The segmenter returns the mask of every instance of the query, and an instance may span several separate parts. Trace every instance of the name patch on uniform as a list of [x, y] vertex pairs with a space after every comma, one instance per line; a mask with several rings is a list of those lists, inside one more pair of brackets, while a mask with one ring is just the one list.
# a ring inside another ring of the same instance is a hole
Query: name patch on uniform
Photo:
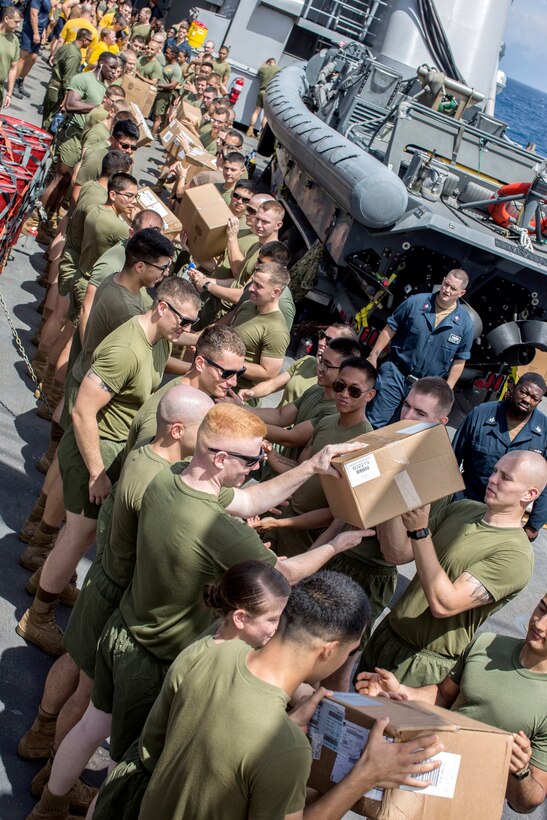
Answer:
[[451, 334], [448, 338], [448, 342], [454, 344], [458, 344], [461, 340], [462, 337], [455, 334]]

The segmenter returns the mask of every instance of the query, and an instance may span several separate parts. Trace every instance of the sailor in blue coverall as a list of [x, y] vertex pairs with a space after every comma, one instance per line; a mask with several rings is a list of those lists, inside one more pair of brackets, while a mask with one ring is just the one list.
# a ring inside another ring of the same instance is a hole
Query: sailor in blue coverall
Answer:
[[[508, 398], [500, 402], [489, 402], [474, 408], [458, 428], [453, 441], [453, 447], [457, 460], [463, 467], [463, 473], [466, 489], [460, 496], [479, 501], [483, 501], [489, 477], [496, 463], [505, 453], [517, 450], [528, 450], [547, 456], [547, 416], [537, 408], [545, 392], [546, 384], [543, 378], [538, 374], [531, 372], [523, 375]], [[535, 501], [525, 529], [528, 536], [532, 541], [547, 520], [547, 489]]]
[[465, 292], [468, 280], [467, 274], [461, 270], [452, 270], [444, 278], [437, 294], [417, 294], [410, 297], [397, 308], [380, 334], [368, 358], [374, 366], [378, 366], [378, 355], [391, 343], [391, 352], [388, 360], [381, 365], [376, 385], [377, 395], [367, 407], [367, 418], [375, 429], [399, 419], [401, 404], [415, 381], [426, 376], [439, 376], [445, 378], [450, 387], [454, 388], [470, 355], [474, 329], [472, 318], [461, 306], [459, 300]]

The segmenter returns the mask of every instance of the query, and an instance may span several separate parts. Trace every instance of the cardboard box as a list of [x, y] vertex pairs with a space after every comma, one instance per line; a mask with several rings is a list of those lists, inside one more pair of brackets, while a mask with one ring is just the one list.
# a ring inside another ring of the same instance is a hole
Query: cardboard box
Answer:
[[135, 103], [129, 103], [130, 109], [138, 124], [140, 134], [138, 143], [137, 144], [137, 148], [148, 146], [152, 144], [154, 138], [141, 110]]
[[508, 733], [442, 708], [417, 701], [398, 702], [380, 698], [363, 697], [354, 693], [334, 693], [334, 697], [323, 699], [309, 724], [313, 760], [308, 785], [324, 794], [350, 771], [366, 745], [370, 728], [378, 717], [388, 716], [390, 720], [384, 734], [395, 742], [402, 742], [423, 735], [436, 734], [446, 749], [439, 754], [443, 765], [436, 772], [421, 776], [423, 780], [433, 780], [434, 784], [418, 791], [408, 787], [384, 790], [375, 788], [366, 793], [351, 809], [358, 814], [377, 820], [501, 820], [512, 746], [512, 736]]
[[353, 439], [363, 443], [363, 450], [333, 459], [332, 464], [341, 475], [341, 479], [321, 475], [321, 482], [333, 515], [357, 527], [370, 527], [463, 489], [464, 483], [444, 425], [437, 423], [424, 423], [413, 421], [400, 421]]
[[139, 190], [136, 201], [137, 206], [140, 211], [148, 209], [154, 210], [162, 217], [164, 225], [163, 234], [170, 240], [176, 239], [180, 234], [182, 227], [180, 221], [158, 196], [148, 187]]
[[187, 236], [188, 247], [193, 257], [198, 261], [203, 261], [219, 255], [224, 252], [227, 243], [226, 228], [228, 221], [232, 214], [216, 187], [211, 183], [186, 190], [176, 210], [177, 215], [181, 221]]
[[203, 146], [200, 140], [193, 135], [179, 122], [173, 119], [160, 134], [160, 139], [170, 157], [174, 160], [180, 160], [187, 169], [187, 184], [191, 181], [194, 175], [203, 170], [217, 170], [216, 158], [211, 155]]
[[190, 122], [198, 131], [201, 124], [202, 116], [201, 109], [183, 100], [181, 100], [177, 112], [177, 119]]
[[121, 86], [124, 90], [126, 95], [126, 101], [134, 103], [140, 108], [145, 117], [148, 117], [155, 99], [157, 91], [156, 87], [148, 84], [136, 77], [124, 75], [122, 79]]

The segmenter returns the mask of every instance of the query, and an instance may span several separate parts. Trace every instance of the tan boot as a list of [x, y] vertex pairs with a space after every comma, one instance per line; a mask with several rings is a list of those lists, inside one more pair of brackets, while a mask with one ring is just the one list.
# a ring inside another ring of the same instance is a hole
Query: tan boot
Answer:
[[32, 360], [31, 359], [31, 364], [39, 382], [44, 380], [46, 370], [47, 366], [47, 354], [43, 351], [37, 350]]
[[50, 392], [44, 391], [48, 402], [49, 408], [43, 400], [39, 402], [38, 411], [38, 416], [46, 420], [51, 420], [53, 412], [61, 400], [64, 396], [65, 388], [64, 384], [60, 384], [54, 380], [53, 380]]
[[[86, 812], [97, 793], [97, 789], [89, 786], [80, 779], [76, 783], [69, 793], [69, 805], [70, 809], [80, 812]], [[41, 798], [50, 778], [53, 761], [53, 756], [51, 756], [45, 765], [32, 780], [30, 788], [31, 794], [38, 800]]]
[[[59, 597], [60, 602], [69, 607], [73, 607], [75, 604], [79, 594], [78, 588], [76, 586], [77, 576], [75, 573], [72, 577], [70, 582], [61, 593]], [[27, 582], [25, 588], [27, 592], [33, 596], [35, 596], [39, 583], [41, 575], [42, 567], [39, 567]]]
[[19, 540], [25, 543], [29, 543], [41, 521], [45, 508], [47, 497], [45, 494], [41, 493], [31, 512], [23, 524], [18, 534]]
[[46, 452], [44, 453], [36, 464], [37, 470], [46, 475], [54, 459], [57, 448], [64, 432], [61, 426], [52, 420], [51, 426], [49, 443]]
[[[19, 558], [19, 563], [27, 570], [34, 572], [42, 566], [48, 555], [55, 545], [59, 530], [57, 529], [53, 532], [48, 532], [44, 531], [45, 524], [42, 521], [37, 528], [28, 545]], [[48, 527], [49, 531], [54, 528]]]
[[42, 769], [35, 775], [31, 782], [30, 791], [33, 797], [38, 800], [40, 799], [49, 781], [51, 773], [54, 757], [51, 753], [46, 763]]
[[[37, 715], [31, 727], [23, 736], [20, 740], [17, 749], [19, 756], [26, 760], [48, 759], [50, 756], [55, 734], [55, 729], [57, 720], [57, 716], [50, 715], [45, 712], [39, 707]], [[49, 769], [47, 777], [43, 785], [47, 783], [52, 763], [48, 761], [49, 765]]]
[[16, 632], [19, 636], [36, 645], [47, 653], [57, 657], [63, 655], [66, 651], [63, 644], [63, 632], [55, 621], [56, 602], [47, 605], [46, 611], [38, 612], [32, 608], [28, 609], [22, 617], [16, 627]]
[[32, 811], [25, 820], [70, 820], [69, 810], [70, 798], [70, 794], [61, 796], [52, 795], [49, 791], [48, 787], [46, 786], [39, 801]]

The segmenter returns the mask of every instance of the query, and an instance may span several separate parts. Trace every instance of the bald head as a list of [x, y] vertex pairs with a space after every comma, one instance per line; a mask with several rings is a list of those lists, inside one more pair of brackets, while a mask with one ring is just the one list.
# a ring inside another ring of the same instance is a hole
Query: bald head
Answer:
[[507, 521], [513, 514], [519, 523], [524, 511], [528, 505], [536, 500], [547, 484], [547, 463], [544, 457], [539, 453], [527, 451], [513, 451], [503, 456], [496, 464], [488, 481], [484, 500], [491, 513], [499, 513], [504, 515]]
[[195, 448], [198, 429], [206, 414], [214, 405], [213, 401], [205, 393], [192, 387], [182, 384], [174, 386], [165, 393], [158, 406], [157, 415], [157, 429], [156, 440], [170, 438], [179, 442], [181, 451], [181, 458], [193, 454]]
[[162, 217], [157, 212], [150, 209], [144, 209], [137, 214], [134, 218], [131, 225], [133, 233], [136, 233], [144, 229], [155, 229], [162, 233], [164, 225]]
[[529, 487], [536, 489], [539, 496], [547, 484], [547, 460], [539, 453], [528, 451], [514, 451], [503, 456], [498, 462], [497, 467], [507, 468], [514, 472], [518, 475], [519, 480]]

